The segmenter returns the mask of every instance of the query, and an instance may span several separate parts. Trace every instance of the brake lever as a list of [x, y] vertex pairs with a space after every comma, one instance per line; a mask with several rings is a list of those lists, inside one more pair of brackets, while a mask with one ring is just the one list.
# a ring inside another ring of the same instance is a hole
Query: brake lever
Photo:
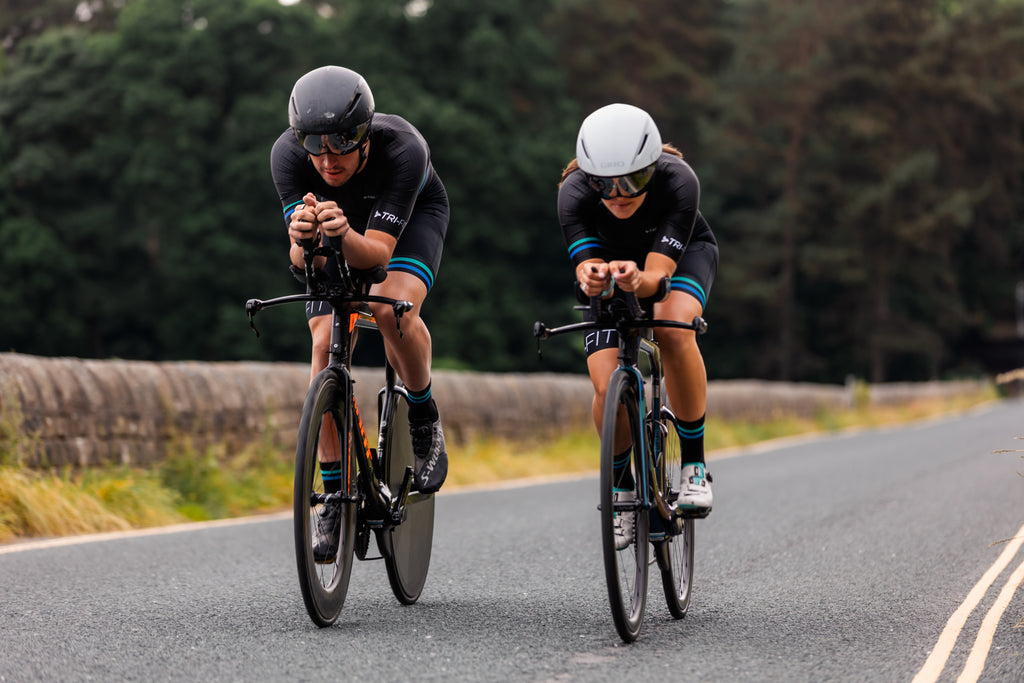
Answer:
[[412, 302], [401, 300], [397, 300], [392, 305], [395, 316], [397, 330], [400, 338], [404, 338], [404, 333], [401, 327], [401, 320], [404, 314], [412, 310], [414, 306]]
[[534, 323], [533, 333], [535, 337], [537, 345], [537, 355], [539, 360], [543, 360], [543, 357], [541, 349], [541, 342], [549, 338], [547, 327], [543, 322], [538, 321]]
[[262, 301], [255, 299], [250, 299], [245, 303], [245, 308], [248, 316], [251, 329], [253, 330], [257, 338], [261, 336], [259, 331], [255, 325], [254, 321], [255, 313], [262, 309]]

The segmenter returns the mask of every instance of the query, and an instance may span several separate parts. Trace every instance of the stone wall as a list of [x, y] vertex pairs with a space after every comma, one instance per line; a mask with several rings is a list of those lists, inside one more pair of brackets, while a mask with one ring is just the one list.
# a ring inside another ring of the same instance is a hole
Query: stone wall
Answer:
[[[20, 405], [26, 431], [37, 433], [45, 449], [45, 461], [32, 464], [92, 466], [107, 463], [144, 464], [160, 459], [173, 436], [186, 434], [198, 447], [221, 442], [233, 453], [247, 443], [264, 441], [268, 436], [287, 450], [292, 450], [309, 375], [307, 364], [239, 362], [154, 362], [41, 357], [3, 352], [0, 356], [0, 415]], [[590, 405], [593, 391], [586, 375], [469, 373], [436, 371], [432, 388], [443, 416], [447, 440], [456, 444], [482, 434], [518, 439], [538, 438], [564, 431], [592, 428]], [[708, 413], [714, 417], [758, 421], [789, 414], [811, 416], [824, 408], [839, 409], [851, 405], [852, 391], [847, 387], [750, 381], [714, 381], [709, 384]], [[965, 384], [894, 385], [887, 395], [883, 387], [871, 387], [872, 402], [906, 401], [921, 394], [977, 390], [982, 382]], [[366, 423], [374, 422], [377, 392], [383, 381], [382, 370], [355, 368], [356, 398]]]

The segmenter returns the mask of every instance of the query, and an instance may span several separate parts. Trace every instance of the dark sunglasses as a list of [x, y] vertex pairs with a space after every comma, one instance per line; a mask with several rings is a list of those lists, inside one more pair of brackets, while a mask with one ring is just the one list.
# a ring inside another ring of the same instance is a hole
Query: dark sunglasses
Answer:
[[655, 172], [655, 163], [629, 174], [614, 177], [587, 175], [587, 180], [590, 187], [601, 194], [602, 198], [610, 199], [613, 191], [617, 186], [620, 196], [627, 198], [635, 197], [645, 192], [648, 185]]
[[362, 141], [369, 126], [367, 122], [340, 133], [318, 134], [295, 130], [296, 137], [305, 150], [316, 157], [325, 153], [330, 153], [343, 155], [351, 152], [357, 148]]

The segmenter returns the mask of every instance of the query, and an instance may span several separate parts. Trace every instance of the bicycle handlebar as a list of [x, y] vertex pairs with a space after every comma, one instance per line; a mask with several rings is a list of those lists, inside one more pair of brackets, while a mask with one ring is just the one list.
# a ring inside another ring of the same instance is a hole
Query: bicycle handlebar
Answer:
[[[302, 271], [304, 280], [310, 291], [305, 294], [283, 296], [267, 300], [253, 299], [246, 300], [245, 309], [252, 328], [258, 338], [260, 334], [254, 323], [255, 314], [266, 308], [286, 303], [327, 301], [333, 306], [342, 306], [346, 304], [377, 303], [390, 305], [394, 312], [399, 333], [402, 316], [414, 309], [414, 304], [409, 301], [362, 293], [359, 283], [378, 284], [386, 279], [388, 273], [381, 265], [368, 270], [353, 271], [344, 259], [340, 244], [335, 237], [323, 235], [323, 245], [316, 247], [312, 239], [303, 239], [298, 242], [303, 249], [304, 271], [293, 270], [297, 278]], [[327, 278], [314, 267], [315, 256], [337, 257], [326, 261], [330, 270]]]
[[[590, 310], [593, 320], [549, 328], [541, 320], [534, 323], [534, 335], [539, 342], [557, 335], [573, 332], [613, 327], [620, 333], [632, 330], [665, 327], [693, 330], [697, 335], [706, 334], [708, 323], [702, 316], [696, 316], [689, 322], [643, 318], [643, 309], [635, 292], [622, 292], [623, 296], [620, 300], [615, 298], [603, 299], [598, 296], [589, 297], [588, 305], [573, 307], [577, 310]], [[669, 279], [664, 277], [659, 287], [656, 300], [660, 300], [667, 296], [669, 289]]]

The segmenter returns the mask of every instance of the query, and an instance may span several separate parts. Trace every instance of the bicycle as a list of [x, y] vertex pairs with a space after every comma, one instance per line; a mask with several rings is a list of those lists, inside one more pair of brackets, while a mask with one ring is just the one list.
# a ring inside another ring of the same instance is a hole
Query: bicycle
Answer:
[[[293, 500], [295, 553], [303, 602], [313, 622], [323, 628], [336, 622], [346, 598], [354, 556], [358, 561], [384, 559], [391, 589], [398, 601], [409, 606], [417, 601], [425, 583], [431, 552], [434, 518], [434, 495], [412, 491], [414, 460], [408, 418], [408, 395], [389, 362], [385, 362], [385, 383], [378, 393], [378, 437], [376, 449], [370, 447], [353, 391], [351, 357], [358, 329], [378, 329], [366, 304], [379, 303], [392, 306], [400, 334], [402, 315], [413, 308], [413, 303], [369, 294], [370, 285], [387, 277], [383, 267], [364, 272], [349, 268], [329, 236], [320, 247], [303, 241], [305, 272], [292, 268], [297, 278], [308, 283], [307, 294], [283, 296], [267, 300], [249, 299], [245, 305], [252, 329], [260, 336], [253, 320], [257, 312], [269, 307], [296, 302], [327, 302], [332, 310], [332, 328], [328, 366], [312, 380], [304, 401], [297, 438]], [[337, 555], [329, 561], [315, 559], [312, 546], [322, 517], [331, 505], [339, 511], [340, 534]], [[341, 489], [335, 493], [326, 493], [319, 463], [325, 453], [341, 457]], [[338, 254], [335, 285], [313, 266], [315, 256]], [[368, 557], [370, 531], [375, 535], [379, 556]]]
[[[533, 327], [539, 354], [541, 341], [566, 333], [615, 328], [619, 335], [619, 365], [610, 378], [603, 413], [600, 466], [600, 511], [604, 569], [611, 611], [616, 630], [624, 642], [633, 642], [638, 637], [646, 608], [648, 568], [651, 563], [651, 548], [659, 569], [669, 613], [676, 619], [684, 618], [690, 603], [694, 564], [694, 523], [700, 515], [676, 509], [675, 502], [681, 486], [681, 459], [675, 416], [662, 400], [663, 364], [652, 330], [659, 327], [689, 329], [700, 335], [707, 331], [707, 322], [699, 316], [688, 322], [645, 318], [636, 294], [619, 292], [610, 299], [591, 298], [587, 306], [574, 306], [574, 310], [590, 310], [592, 320], [551, 328], [538, 321]], [[636, 485], [635, 502], [614, 501], [613, 465], [616, 454], [615, 442], [622, 428], [627, 429], [633, 455], [631, 465]], [[625, 512], [634, 512], [634, 540], [622, 550], [616, 549], [615, 517]], [[641, 353], [649, 365], [650, 401], [645, 395], [646, 382], [639, 365]], [[669, 293], [667, 278], [654, 298], [659, 300]], [[618, 419], [624, 410], [624, 423]]]

